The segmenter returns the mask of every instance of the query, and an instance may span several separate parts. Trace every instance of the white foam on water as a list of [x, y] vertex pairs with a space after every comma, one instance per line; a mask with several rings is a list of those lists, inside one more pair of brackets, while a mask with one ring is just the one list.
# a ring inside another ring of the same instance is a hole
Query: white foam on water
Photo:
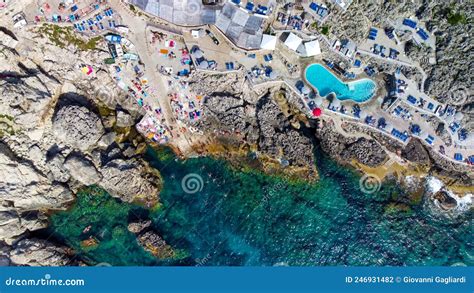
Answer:
[[434, 194], [441, 190], [445, 191], [447, 194], [449, 196], [455, 200], [457, 204], [455, 210], [459, 212], [464, 212], [474, 207], [474, 195], [470, 193], [466, 194], [461, 197], [454, 193], [446, 187], [442, 181], [437, 178], [431, 176], [426, 178], [426, 188], [429, 193]]
[[443, 182], [435, 177], [430, 176], [426, 178], [426, 190], [433, 194], [441, 190], [444, 186]]
[[461, 197], [460, 197], [455, 194], [448, 191], [449, 195], [455, 199], [457, 203], [457, 205], [456, 209], [457, 209], [460, 211], [466, 211], [473, 207], [474, 201], [474, 195], [472, 194], [467, 194]]

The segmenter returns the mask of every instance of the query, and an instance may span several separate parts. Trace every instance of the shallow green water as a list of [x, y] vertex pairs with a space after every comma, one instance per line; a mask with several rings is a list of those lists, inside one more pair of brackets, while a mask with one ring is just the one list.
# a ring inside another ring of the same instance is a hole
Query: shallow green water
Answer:
[[[201, 158], [179, 161], [168, 151], [154, 152], [150, 150], [147, 157], [155, 168], [159, 169], [164, 179], [164, 187], [160, 195], [163, 207], [149, 213], [143, 209], [118, 202], [105, 194], [92, 196], [90, 190], [80, 194], [76, 207], [67, 212], [60, 213], [53, 216], [50, 231], [54, 231], [54, 236], [74, 247], [82, 257], [93, 263], [106, 262], [115, 265], [159, 265], [166, 264], [194, 265], [452, 265], [461, 263], [473, 266], [474, 245], [468, 218], [472, 213], [456, 220], [449, 220], [435, 215], [423, 208], [421, 203], [413, 203], [393, 184], [384, 184], [378, 192], [371, 194], [364, 194], [359, 187], [360, 176], [348, 169], [342, 168], [322, 155], [317, 153], [318, 165], [321, 178], [316, 184], [296, 183], [250, 171], [246, 172], [233, 170], [225, 162], [208, 158]], [[158, 261], [138, 246], [133, 235], [126, 230], [127, 220], [134, 217], [153, 218], [154, 227], [167, 242], [180, 252], [175, 260]], [[85, 249], [79, 245], [79, 241], [88, 236], [81, 232], [90, 223], [94, 228], [89, 232], [95, 235], [105, 229], [105, 233], [97, 247], [93, 249]], [[393, 208], [393, 203], [405, 203], [405, 209]], [[197, 192], [191, 193], [183, 191], [183, 189], [196, 187]], [[183, 185], [182, 181], [187, 175], [189, 186]]]

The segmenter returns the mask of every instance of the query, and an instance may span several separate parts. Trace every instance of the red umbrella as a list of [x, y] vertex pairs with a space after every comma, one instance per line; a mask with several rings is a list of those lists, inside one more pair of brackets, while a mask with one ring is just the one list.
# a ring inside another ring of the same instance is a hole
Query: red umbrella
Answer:
[[314, 108], [312, 112], [313, 116], [317, 117], [321, 116], [322, 112], [323, 111], [319, 108]]

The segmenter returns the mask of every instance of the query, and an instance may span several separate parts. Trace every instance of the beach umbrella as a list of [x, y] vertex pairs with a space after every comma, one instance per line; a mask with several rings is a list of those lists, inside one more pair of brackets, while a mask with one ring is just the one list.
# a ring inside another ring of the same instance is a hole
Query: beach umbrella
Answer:
[[199, 63], [198, 67], [202, 69], [207, 69], [209, 66], [208, 62], [204, 60], [205, 61], [203, 61], [200, 63]]
[[331, 103], [332, 106], [336, 107], [340, 107], [341, 105], [341, 103], [339, 99], [336, 98], [335, 97]]
[[302, 93], [306, 95], [308, 95], [311, 91], [308, 87], [304, 86], [303, 86], [301, 90]]
[[461, 112], [457, 112], [454, 116], [455, 119], [458, 120], [462, 120], [463, 116], [463, 115]]
[[322, 105], [323, 101], [323, 98], [321, 96], [317, 96], [314, 100], [315, 104], [318, 106]]
[[314, 108], [312, 112], [313, 116], [317, 117], [321, 116], [322, 112], [323, 111], [319, 108]]
[[196, 50], [192, 53], [195, 58], [198, 59], [203, 57], [203, 54], [201, 50], [198, 49]]
[[271, 79], [276, 79], [277, 77], [277, 73], [275, 71], [271, 71], [273, 72], [270, 72], [269, 77]]

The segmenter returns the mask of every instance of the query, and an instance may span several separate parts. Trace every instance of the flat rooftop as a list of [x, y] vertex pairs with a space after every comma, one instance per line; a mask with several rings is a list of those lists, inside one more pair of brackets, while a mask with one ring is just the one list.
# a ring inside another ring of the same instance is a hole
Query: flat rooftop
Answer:
[[258, 49], [262, 40], [263, 30], [263, 25], [266, 18], [250, 12], [232, 3], [227, 2], [222, 6], [211, 6], [205, 5], [199, 0], [129, 0], [129, 3], [134, 5], [148, 13], [171, 23], [182, 26], [199, 26], [213, 24], [228, 38], [237, 46], [246, 49]]
[[199, 26], [207, 24], [215, 24], [219, 6], [215, 6], [203, 5], [201, 0], [129, 0], [129, 3], [134, 5], [148, 13], [174, 24], [184, 26]]

